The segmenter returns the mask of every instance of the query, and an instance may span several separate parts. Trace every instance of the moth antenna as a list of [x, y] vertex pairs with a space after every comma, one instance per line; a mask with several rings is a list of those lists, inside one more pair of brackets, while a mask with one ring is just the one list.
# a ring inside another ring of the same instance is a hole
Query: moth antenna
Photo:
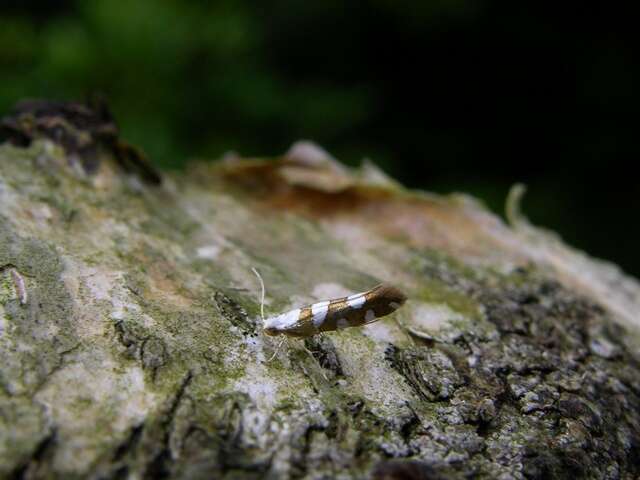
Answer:
[[260, 310], [261, 318], [264, 325], [265, 320], [264, 315], [264, 308], [265, 292], [265, 288], [263, 280], [256, 268], [252, 267], [251, 269], [255, 275], [256, 275], [259, 280], [261, 287], [261, 299]]

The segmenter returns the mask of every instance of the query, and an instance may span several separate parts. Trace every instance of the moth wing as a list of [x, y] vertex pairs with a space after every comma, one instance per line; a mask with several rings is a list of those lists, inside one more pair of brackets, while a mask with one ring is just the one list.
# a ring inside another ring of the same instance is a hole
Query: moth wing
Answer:
[[336, 307], [331, 311], [329, 316], [322, 325], [326, 328], [321, 328], [321, 330], [331, 331], [332, 330], [339, 330], [343, 328], [362, 326], [376, 321], [379, 319], [372, 310], [373, 316], [367, 316], [368, 308], [364, 307], [361, 309], [355, 309], [350, 306], [346, 305], [344, 306]]
[[333, 318], [338, 319], [346, 317], [349, 314], [355, 310], [351, 307], [349, 307], [345, 302], [345, 306], [335, 307], [329, 312], [329, 315]]
[[289, 325], [284, 330], [283, 328], [283, 333], [293, 336], [306, 337], [314, 334], [314, 327], [312, 321], [311, 308], [309, 306], [300, 308], [300, 314], [298, 319], [296, 322]]
[[375, 316], [374, 314], [373, 318], [371, 318], [367, 320], [365, 316], [365, 318], [364, 322], [357, 325], [362, 325], [362, 326], [379, 321], [382, 317], [383, 316]]
[[384, 315], [377, 315], [373, 309], [368, 309], [374, 312], [374, 316], [367, 318], [366, 312], [363, 321], [358, 323], [357, 326], [362, 326], [370, 324], [378, 321], [382, 319], [386, 314]]
[[314, 326], [318, 331], [323, 332], [333, 331], [352, 326], [360, 325], [359, 321], [357, 324], [351, 321], [354, 310], [350, 307], [348, 307], [344, 299], [332, 300], [325, 316], [320, 315], [320, 317]]
[[[397, 288], [387, 284], [380, 284], [369, 291], [374, 294], [369, 300], [365, 312], [364, 321], [359, 325], [365, 325], [375, 322], [392, 313], [405, 303], [407, 297]], [[369, 315], [369, 311], [373, 312], [373, 315]]]

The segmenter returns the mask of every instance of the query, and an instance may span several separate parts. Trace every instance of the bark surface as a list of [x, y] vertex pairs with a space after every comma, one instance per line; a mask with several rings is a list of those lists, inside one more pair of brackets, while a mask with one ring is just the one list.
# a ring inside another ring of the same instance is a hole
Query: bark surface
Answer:
[[[25, 147], [0, 145], [0, 478], [49, 478], [142, 479], [183, 478], [430, 478], [566, 478], [631, 479], [640, 475], [640, 375], [638, 348], [640, 286], [613, 266], [572, 250], [551, 234], [532, 227], [518, 212], [518, 191], [509, 199], [509, 226], [464, 194], [443, 197], [405, 190], [369, 164], [351, 171], [313, 146], [299, 143], [285, 156], [271, 161], [230, 158], [215, 164], [196, 164], [185, 174], [165, 174], [161, 186], [145, 183], [121, 168], [104, 149], [87, 173], [62, 146], [42, 138]], [[312, 302], [363, 291], [384, 280], [400, 287], [410, 299], [397, 313], [376, 323], [284, 344], [261, 333], [259, 287], [251, 268], [259, 269], [267, 287], [266, 310], [269, 315]]]

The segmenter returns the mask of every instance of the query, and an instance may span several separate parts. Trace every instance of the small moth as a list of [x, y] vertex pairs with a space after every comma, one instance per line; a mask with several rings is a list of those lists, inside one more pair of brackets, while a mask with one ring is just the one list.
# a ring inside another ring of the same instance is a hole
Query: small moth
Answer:
[[26, 305], [28, 298], [27, 290], [25, 284], [24, 278], [20, 274], [15, 268], [11, 268], [10, 271], [21, 306], [22, 305]]
[[28, 294], [25, 281], [23, 277], [17, 269], [16, 267], [11, 264], [5, 265], [0, 265], [0, 274], [7, 270], [8, 270], [14, 284], [15, 291], [18, 299], [21, 305], [26, 305], [28, 301]]
[[407, 297], [396, 287], [386, 284], [381, 284], [369, 290], [349, 296], [319, 302], [264, 319], [263, 333], [270, 336], [283, 335], [291, 337], [306, 338], [323, 332], [339, 330], [345, 328], [362, 326], [375, 321], [395, 311], [406, 301]]

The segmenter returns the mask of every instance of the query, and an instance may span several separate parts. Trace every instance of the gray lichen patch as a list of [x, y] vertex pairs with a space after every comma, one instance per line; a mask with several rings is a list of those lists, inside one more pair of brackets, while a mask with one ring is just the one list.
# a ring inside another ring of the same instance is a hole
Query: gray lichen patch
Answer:
[[[47, 419], [47, 415], [43, 406], [16, 398], [11, 398], [0, 393], [0, 432], [0, 478], [8, 475], [12, 466], [26, 467], [32, 458], [32, 453], [37, 451], [40, 444], [51, 432]], [[21, 425], [18, 430], [15, 425]]]
[[[38, 239], [17, 237], [9, 230], [3, 230], [0, 234], [0, 265], [11, 266], [7, 271], [24, 272], [20, 277], [27, 276], [22, 285], [17, 285], [15, 275], [11, 275], [11, 287], [15, 292], [15, 300], [4, 302], [2, 323], [4, 327], [0, 341], [0, 357], [4, 366], [2, 374], [2, 388], [10, 395], [32, 395], [53, 371], [60, 367], [65, 352], [71, 349], [77, 344], [71, 319], [73, 312], [73, 300], [60, 281], [61, 266], [59, 256], [50, 244]], [[24, 294], [24, 302], [21, 298], [20, 288], [29, 289]]]
[[[626, 429], [613, 426], [628, 421], [629, 401], [634, 403], [632, 416], [637, 417], [638, 391], [623, 396], [616, 394], [612, 384], [621, 386], [620, 369], [623, 365], [637, 364], [637, 359], [628, 352], [607, 367], [589, 349], [594, 325], [607, 324], [601, 309], [571, 294], [556, 284], [531, 280], [519, 287], [507, 286], [486, 289], [477, 284], [475, 289], [485, 308], [488, 319], [498, 327], [501, 336], [488, 342], [474, 339], [471, 331], [459, 345], [473, 354], [473, 362], [462, 363], [430, 362], [428, 368], [442, 370], [425, 374], [420, 362], [406, 362], [409, 352], [392, 353], [391, 359], [413, 388], [430, 401], [445, 402], [441, 419], [453, 425], [472, 423], [486, 440], [493, 459], [507, 454], [510, 463], [516, 459], [523, 464], [523, 474], [539, 477], [562, 477], [572, 474], [594, 478], [609, 478], [610, 472], [634, 471], [632, 460], [636, 454], [640, 437]], [[447, 400], [448, 385], [455, 386], [460, 377], [473, 392], [486, 392], [485, 398], [479, 398], [469, 405], [469, 399], [455, 402]], [[564, 451], [566, 439], [576, 433], [581, 450]], [[594, 376], [594, 370], [605, 367], [618, 381], [611, 382]], [[464, 411], [480, 411], [481, 404], [485, 413], [465, 417]], [[568, 416], [579, 420], [580, 430], [575, 430], [576, 424], [565, 420]], [[610, 425], [609, 433], [604, 433], [603, 424]], [[521, 412], [523, 421], [518, 421], [516, 411]], [[609, 451], [603, 453], [596, 445]], [[451, 374], [451, 365], [457, 365]]]
[[444, 352], [433, 349], [426, 349], [422, 348], [414, 349], [397, 350], [392, 347], [387, 355], [392, 364], [405, 378], [418, 395], [428, 401], [445, 400], [453, 396], [457, 388], [464, 384], [463, 379], [456, 369], [452, 360]]

